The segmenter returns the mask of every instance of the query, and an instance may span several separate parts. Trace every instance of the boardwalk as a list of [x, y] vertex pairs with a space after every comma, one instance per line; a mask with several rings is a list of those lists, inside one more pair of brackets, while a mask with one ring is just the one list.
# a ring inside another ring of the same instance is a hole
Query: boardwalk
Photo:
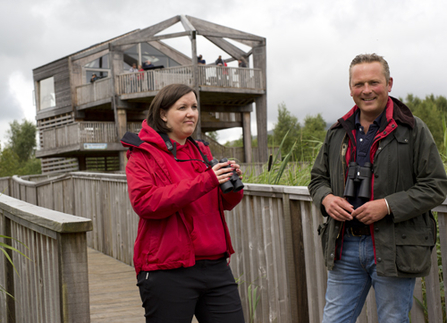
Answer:
[[131, 323], [135, 322], [140, 323], [144, 323], [144, 310], [141, 306], [141, 302], [138, 289], [136, 282], [135, 272], [133, 268], [113, 258], [103, 254], [93, 249], [88, 248], [89, 293], [90, 299], [91, 323], [109, 322], [110, 323], [121, 322]]
[[[91, 323], [124, 323], [144, 323], [144, 310], [141, 306], [141, 302], [136, 281], [134, 268], [115, 259], [88, 247], [89, 295], [90, 293], [90, 301]], [[197, 322], [195, 319], [191, 323]]]

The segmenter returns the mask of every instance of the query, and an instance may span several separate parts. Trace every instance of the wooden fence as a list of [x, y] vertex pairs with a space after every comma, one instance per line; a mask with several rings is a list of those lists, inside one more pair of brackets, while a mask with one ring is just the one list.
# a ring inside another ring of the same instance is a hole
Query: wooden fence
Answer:
[[204, 86], [214, 86], [228, 88], [255, 89], [264, 89], [264, 85], [262, 79], [262, 73], [260, 69], [227, 67], [211, 65], [199, 65], [199, 85]]
[[[92, 230], [92, 222], [88, 219], [70, 215], [34, 205], [39, 197], [35, 183], [30, 183], [16, 178], [12, 181], [2, 178], [0, 182], [0, 190], [28, 200], [30, 204], [8, 196], [4, 194], [0, 194], [0, 234], [13, 238], [0, 240], [22, 252], [27, 258], [16, 252], [7, 251], [13, 261], [14, 268], [1, 253], [0, 260], [0, 284], [14, 299], [0, 292], [0, 321], [8, 323], [19, 322], [27, 323], [54, 322], [90, 322], [90, 314], [86, 232]], [[57, 188], [62, 183], [54, 183], [54, 193], [63, 198]]]
[[[292, 322], [321, 322], [326, 284], [327, 274], [322, 257], [320, 240], [317, 234], [317, 227], [323, 221], [319, 211], [312, 205], [310, 196], [306, 187], [296, 187], [246, 184], [243, 201], [233, 210], [225, 213], [236, 253], [232, 256], [230, 265], [239, 283], [241, 296], [247, 321], [249, 310], [249, 290], [257, 289], [260, 300], [255, 313], [255, 322], [287, 323]], [[87, 245], [95, 249], [131, 265], [132, 261], [133, 245], [136, 234], [138, 217], [133, 211], [129, 202], [125, 174], [99, 174], [76, 172], [53, 178], [46, 178], [42, 180], [32, 179], [36, 183], [25, 183], [16, 179], [0, 179], [0, 189], [7, 187], [6, 191], [24, 200], [35, 201], [37, 205], [91, 219], [94, 231], [87, 233]], [[430, 276], [425, 278], [428, 322], [433, 323], [443, 322], [444, 310], [441, 304], [441, 293], [445, 292], [438, 270], [437, 252], [432, 252], [433, 264]], [[435, 209], [438, 213], [442, 262], [447, 269], [447, 236], [446, 227], [447, 203]], [[371, 291], [358, 323], [373, 323], [378, 321], [375, 309], [374, 292]], [[416, 300], [411, 313], [412, 322], [424, 322], [424, 311]], [[415, 298], [423, 300], [421, 279], [417, 279]]]

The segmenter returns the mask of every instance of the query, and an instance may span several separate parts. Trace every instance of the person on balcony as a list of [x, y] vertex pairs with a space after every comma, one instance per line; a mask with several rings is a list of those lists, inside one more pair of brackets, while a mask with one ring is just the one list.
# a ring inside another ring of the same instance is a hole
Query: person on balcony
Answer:
[[218, 58], [215, 62], [215, 64], [218, 65], [223, 66], [224, 64], [224, 62], [220, 54]]
[[203, 58], [201, 54], [198, 56], [198, 64], [201, 65], [205, 65], [206, 63], [206, 62]]
[[436, 225], [431, 209], [442, 203], [447, 195], [447, 177], [437, 147], [427, 126], [400, 101], [389, 96], [393, 83], [388, 64], [383, 57], [376, 54], [364, 54], [354, 57], [349, 69], [349, 87], [355, 106], [329, 129], [325, 140], [312, 169], [309, 190], [316, 206], [320, 208], [326, 220], [318, 229], [322, 241], [324, 261], [328, 269], [326, 300], [323, 317], [323, 323], [354, 323], [361, 312], [370, 287], [374, 288], [379, 323], [409, 322], [409, 313], [412, 306], [415, 278], [428, 275], [431, 264], [431, 254], [437, 238]]
[[133, 73], [138, 72], [138, 71], [136, 63], [133, 63], [131, 68], [129, 70], [130, 73]]
[[144, 70], [149, 69], [153, 67], [154, 67], [154, 66], [150, 60], [147, 60], [147, 61], [143, 63], [143, 68]]
[[247, 66], [246, 62], [244, 61], [246, 60], [240, 59], [238, 61], [238, 67], [241, 68], [246, 68]]
[[144, 70], [142, 66], [143, 65], [138, 65], [138, 72], [139, 72], [137, 76], [138, 84], [138, 88], [139, 88], [143, 91], [147, 91], [147, 84], [145, 81], [145, 75]]
[[91, 83], [94, 83], [95, 81], [99, 79], [99, 78], [96, 74], [92, 74], [92, 76], [90, 80]]
[[128, 161], [126, 169], [129, 197], [134, 210], [140, 217], [137, 236], [134, 247], [134, 265], [141, 297], [145, 311], [146, 322], [161, 322], [165, 323], [190, 322], [194, 314], [200, 323], [243, 323], [244, 319], [237, 285], [226, 259], [234, 252], [224, 215], [224, 210], [232, 210], [243, 198], [243, 190], [223, 193], [219, 185], [228, 182], [233, 170], [241, 175], [240, 167], [233, 161], [214, 164], [212, 155], [207, 145], [191, 138], [199, 118], [196, 93], [192, 88], [181, 84], [174, 84], [163, 87], [150, 104], [147, 116], [138, 135], [127, 132], [120, 142], [129, 149], [127, 153]]

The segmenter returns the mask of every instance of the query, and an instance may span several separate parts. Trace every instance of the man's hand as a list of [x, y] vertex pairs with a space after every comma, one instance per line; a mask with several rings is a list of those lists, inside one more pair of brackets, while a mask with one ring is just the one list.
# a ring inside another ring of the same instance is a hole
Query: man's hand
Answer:
[[351, 214], [354, 210], [353, 206], [345, 199], [341, 197], [336, 196], [332, 194], [328, 194], [322, 201], [323, 206], [324, 206], [326, 211], [330, 216], [336, 220], [341, 221], [348, 221], [353, 219], [353, 216]]
[[386, 203], [384, 199], [370, 201], [364, 204], [352, 212], [351, 216], [357, 219], [364, 224], [369, 225], [380, 220], [385, 217], [388, 213], [387, 207]]

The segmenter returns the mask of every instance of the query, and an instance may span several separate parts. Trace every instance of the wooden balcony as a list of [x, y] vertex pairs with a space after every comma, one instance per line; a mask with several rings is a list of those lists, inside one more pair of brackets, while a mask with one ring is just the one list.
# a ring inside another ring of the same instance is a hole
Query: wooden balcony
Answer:
[[76, 87], [76, 106], [80, 109], [87, 108], [91, 106], [95, 105], [105, 104], [111, 102], [111, 97], [113, 96], [112, 79], [110, 78], [105, 78], [97, 80], [93, 83], [86, 84]]
[[[122, 100], [137, 99], [148, 99], [154, 97], [159, 90], [167, 85], [177, 83], [193, 86], [193, 65], [177, 67], [166, 68], [134, 73], [127, 73], [116, 76], [116, 94], [120, 95]], [[262, 94], [265, 90], [261, 69], [245, 68], [224, 67], [212, 65], [198, 66], [198, 84], [203, 92], [233, 93], [234, 94]], [[79, 110], [110, 103], [114, 94], [113, 91], [112, 78], [108, 78], [100, 79], [93, 83], [86, 84], [76, 87], [76, 97], [75, 104]]]
[[[118, 151], [125, 150], [119, 141], [114, 122], [78, 122], [53, 128], [44, 129], [40, 129], [43, 143], [39, 150], [36, 153], [36, 157], [62, 156], [67, 153], [80, 152], [91, 152]], [[128, 123], [128, 131], [138, 132], [142, 123]]]
[[[193, 66], [181, 66], [134, 73], [128, 73], [117, 76], [117, 93], [123, 99], [130, 99], [145, 96], [154, 96], [156, 92], [165, 86], [170, 84], [179, 83], [193, 86]], [[262, 73], [260, 69], [225, 67], [211, 65], [198, 66], [198, 84], [202, 90], [209, 91], [213, 88], [219, 92], [250, 93], [263, 93], [265, 89], [263, 82]]]

